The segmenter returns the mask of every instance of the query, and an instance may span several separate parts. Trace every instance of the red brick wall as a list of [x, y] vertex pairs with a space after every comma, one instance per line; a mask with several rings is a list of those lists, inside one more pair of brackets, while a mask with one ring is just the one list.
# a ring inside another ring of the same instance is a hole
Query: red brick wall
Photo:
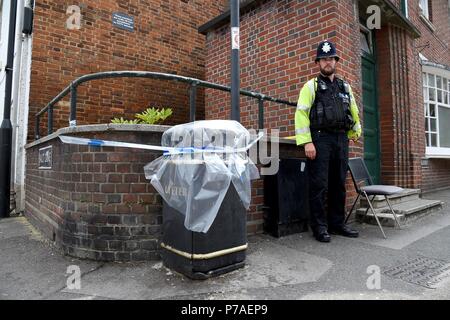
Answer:
[[429, 41], [429, 46], [424, 48], [420, 48], [422, 54], [434, 62], [439, 62], [443, 64], [450, 65], [450, 55], [448, 55], [450, 43], [450, 26], [448, 6], [448, 0], [433, 0], [431, 8], [432, 10], [432, 19], [431, 24], [435, 30], [432, 30], [419, 16], [419, 9], [417, 1], [409, 1], [409, 13], [410, 19], [419, 30], [421, 33], [421, 38], [416, 41], [416, 46], [425, 46]]
[[[162, 222], [162, 200], [157, 192], [145, 177], [143, 167], [148, 163], [159, 157], [159, 154], [141, 150], [106, 147], [102, 148], [64, 144], [57, 138], [38, 144], [27, 149], [25, 216], [68, 254], [76, 257], [110, 261], [122, 261], [158, 259], [157, 244]], [[161, 138], [161, 132], [149, 132], [143, 131], [129, 132], [117, 130], [113, 132], [91, 132], [79, 135], [91, 138], [115, 140], [132, 142], [157, 144]], [[39, 169], [39, 149], [52, 145], [52, 169]]]
[[[275, 97], [295, 102], [298, 98], [299, 91], [305, 82], [317, 74], [318, 70], [314, 62], [316, 47], [321, 40], [328, 39], [336, 42], [343, 58], [340, 73], [352, 83], [358, 76], [358, 59], [348, 46], [355, 41], [354, 28], [351, 2], [342, 3], [335, 1], [273, 1], [265, 1], [255, 9], [241, 16], [241, 88], [256, 91]], [[230, 49], [229, 26], [227, 25], [209, 33], [207, 37], [207, 48], [206, 77], [208, 81], [230, 85]], [[295, 108], [273, 103], [265, 103], [265, 127], [281, 129], [282, 136], [294, 135], [294, 116]], [[206, 90], [206, 119], [220, 119], [229, 118], [230, 111], [229, 94], [224, 94], [211, 90]], [[241, 120], [245, 127], [257, 128], [257, 100], [241, 97]], [[348, 40], [342, 39], [349, 36]]]
[[423, 138], [424, 129], [423, 122], [424, 117], [420, 85], [417, 80], [421, 77], [419, 65], [418, 53], [414, 46], [414, 41], [406, 31], [393, 26], [387, 26], [376, 32], [376, 36], [378, 63], [378, 73], [381, 143], [381, 170], [383, 183], [399, 185], [403, 187], [419, 188], [421, 184], [421, 171], [420, 162], [425, 150]]
[[427, 192], [435, 190], [448, 188], [450, 185], [450, 161], [447, 159], [429, 159], [427, 164], [422, 168], [423, 174], [423, 178], [422, 191]]
[[[82, 1], [62, 0], [36, 0], [34, 27], [30, 106], [30, 138], [33, 134], [34, 126], [34, 115], [74, 79], [88, 73], [118, 70], [137, 70], [170, 73], [202, 79], [205, 79], [205, 37], [197, 32], [197, 28], [220, 13], [224, 6], [224, 1], [219, 2], [202, 0], [171, 0], [167, 1], [145, 0], [86, 0]], [[99, 80], [80, 86], [79, 94], [78, 124], [109, 123], [112, 117], [120, 116], [132, 118], [136, 112], [140, 112], [149, 106], [164, 107], [171, 107], [174, 113], [167, 124], [189, 121], [189, 102], [187, 86], [173, 82], [138, 79], [116, 79], [114, 80]], [[120, 12], [135, 17], [135, 27], [133, 33], [112, 26], [112, 12]], [[66, 11], [70, 5], [78, 5], [81, 9], [81, 30], [67, 30], [66, 21], [70, 16]], [[67, 97], [55, 110], [55, 129], [68, 126], [69, 107]], [[199, 90], [197, 116], [200, 120], [204, 116], [203, 91]], [[41, 122], [43, 128], [47, 122], [45, 117]]]
[[391, 58], [392, 53], [390, 49], [389, 34], [390, 30], [385, 28], [376, 32], [376, 42], [378, 62], [378, 78], [379, 92], [385, 92], [378, 97], [380, 120], [380, 140], [381, 162], [381, 170], [383, 183], [390, 183], [395, 184], [395, 156], [394, 143], [385, 143], [393, 140], [394, 132], [395, 128], [394, 123], [394, 114], [392, 106], [393, 100], [392, 89], [390, 83], [392, 75], [391, 74]]

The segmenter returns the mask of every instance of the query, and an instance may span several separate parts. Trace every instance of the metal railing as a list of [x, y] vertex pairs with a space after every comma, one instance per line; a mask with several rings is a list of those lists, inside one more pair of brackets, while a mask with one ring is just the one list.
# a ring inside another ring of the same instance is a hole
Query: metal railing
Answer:
[[[53, 134], [53, 112], [55, 104], [59, 102], [70, 93], [70, 113], [69, 126], [76, 126], [77, 112], [77, 88], [82, 84], [94, 80], [113, 78], [145, 78], [165, 80], [173, 80], [189, 84], [190, 104], [190, 121], [195, 121], [196, 107], [197, 88], [202, 87], [231, 92], [231, 88], [227, 86], [217, 84], [192, 78], [169, 74], [153, 72], [129, 71], [113, 71], [109, 72], [103, 72], [85, 75], [80, 77], [75, 80], [55, 97], [41, 110], [36, 114], [35, 129], [35, 139], [40, 139], [40, 118], [46, 111], [48, 114], [48, 135]], [[296, 103], [270, 97], [260, 93], [244, 90], [240, 90], [240, 95], [247, 96], [258, 100], [258, 123], [259, 129], [264, 129], [264, 102], [269, 101], [296, 107]]]

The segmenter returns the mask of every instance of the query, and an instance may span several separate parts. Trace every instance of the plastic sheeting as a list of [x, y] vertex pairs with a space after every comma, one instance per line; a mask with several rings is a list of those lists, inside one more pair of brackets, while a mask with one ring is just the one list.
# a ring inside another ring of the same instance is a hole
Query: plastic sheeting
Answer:
[[[150, 180], [152, 184], [168, 205], [185, 215], [185, 227], [189, 230], [206, 233], [214, 221], [229, 187], [232, 183], [240, 197], [243, 206], [248, 210], [251, 199], [251, 180], [259, 178], [258, 169], [245, 152], [256, 140], [251, 141], [250, 133], [238, 122], [231, 120], [211, 120], [207, 121], [198, 121], [172, 127], [163, 134], [161, 147], [188, 148], [208, 151], [203, 153], [189, 154], [167, 154], [155, 160], [144, 167], [146, 178]], [[217, 150], [217, 152], [207, 152], [211, 150]]]

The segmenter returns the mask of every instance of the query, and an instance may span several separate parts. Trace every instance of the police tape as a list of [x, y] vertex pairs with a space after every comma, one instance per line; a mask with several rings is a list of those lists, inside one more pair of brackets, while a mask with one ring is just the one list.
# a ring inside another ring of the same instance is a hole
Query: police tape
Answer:
[[156, 151], [162, 151], [164, 155], [192, 154], [195, 153], [240, 153], [248, 151], [253, 146], [264, 136], [264, 133], [260, 132], [257, 137], [250, 143], [247, 146], [239, 148], [212, 146], [214, 147], [204, 147], [200, 148], [196, 147], [167, 147], [152, 145], [123, 142], [115, 141], [103, 140], [65, 136], [61, 135], [59, 137], [63, 143], [68, 144], [83, 145], [97, 147], [119, 147], [140, 149]]

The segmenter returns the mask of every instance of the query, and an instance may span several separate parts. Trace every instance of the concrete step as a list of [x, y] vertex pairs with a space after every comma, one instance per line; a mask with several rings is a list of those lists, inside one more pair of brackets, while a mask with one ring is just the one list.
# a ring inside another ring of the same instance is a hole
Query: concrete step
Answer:
[[[425, 216], [440, 210], [444, 203], [439, 200], [433, 200], [418, 199], [414, 200], [408, 201], [393, 205], [393, 208], [397, 215], [400, 225], [412, 222]], [[380, 208], [374, 209], [379, 219], [382, 226], [395, 227], [395, 220], [388, 206]], [[377, 225], [376, 220], [370, 209], [368, 211], [366, 216], [364, 215], [367, 208], [359, 208], [356, 212], [356, 221]]]
[[[398, 204], [404, 202], [415, 200], [420, 198], [421, 189], [404, 189], [404, 191], [402, 192], [388, 197], [389, 200], [392, 205]], [[384, 196], [375, 196], [375, 198], [372, 202], [373, 207], [376, 208], [381, 208], [387, 206], [386, 200], [385, 200]], [[366, 207], [368, 206], [367, 201], [363, 196], [360, 201], [360, 206], [362, 207]]]

